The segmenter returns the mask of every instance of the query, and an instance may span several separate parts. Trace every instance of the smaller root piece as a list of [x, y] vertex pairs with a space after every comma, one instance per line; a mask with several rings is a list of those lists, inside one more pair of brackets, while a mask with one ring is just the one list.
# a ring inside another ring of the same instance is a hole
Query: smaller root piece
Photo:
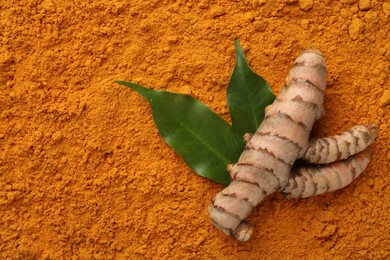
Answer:
[[343, 188], [348, 185], [364, 171], [370, 161], [371, 153], [369, 149], [354, 155], [349, 158], [348, 159], [332, 163], [328, 165], [320, 167], [312, 166], [314, 167], [303, 167], [295, 168], [292, 170], [289, 182], [281, 191], [289, 197], [298, 198], [305, 198], [337, 190]]
[[311, 163], [318, 164], [325, 164], [337, 161], [346, 159], [351, 156], [362, 151], [368, 147], [374, 140], [377, 134], [378, 128], [375, 124], [365, 124], [363, 125], [359, 125], [347, 130], [341, 134], [330, 137], [316, 139], [310, 143], [309, 147], [304, 154], [302, 159]]

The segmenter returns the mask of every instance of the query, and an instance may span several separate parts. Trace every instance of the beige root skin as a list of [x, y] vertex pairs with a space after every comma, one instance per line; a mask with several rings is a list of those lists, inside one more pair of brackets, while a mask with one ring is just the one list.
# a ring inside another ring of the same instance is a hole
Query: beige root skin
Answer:
[[[326, 65], [321, 53], [315, 49], [311, 48], [302, 53], [296, 60], [286, 79], [285, 86], [272, 105], [266, 108], [266, 115], [258, 130], [253, 134], [246, 134], [244, 138], [246, 146], [237, 163], [227, 166], [232, 178], [231, 184], [218, 194], [209, 205], [208, 210], [213, 224], [224, 233], [232, 236], [241, 241], [249, 240], [253, 232], [253, 226], [245, 220], [256, 206], [267, 196], [276, 191], [280, 191], [291, 197], [304, 198], [340, 189], [348, 185], [363, 172], [370, 160], [370, 151], [365, 149], [372, 143], [377, 134], [377, 126], [368, 124], [357, 126], [333, 137], [323, 138], [309, 142], [309, 136], [314, 122], [324, 115], [322, 104], [324, 91], [326, 83]], [[328, 164], [321, 167], [316, 166], [295, 168], [291, 171], [292, 166], [299, 157], [316, 164]]]
[[337, 161], [346, 159], [350, 156], [357, 153], [362, 151], [372, 143], [377, 135], [378, 127], [373, 124], [366, 124], [362, 125], [358, 125], [352, 128], [347, 130], [341, 134], [330, 137], [316, 139], [310, 143], [309, 147], [305, 153], [302, 158], [303, 159], [308, 162], [318, 164], [325, 164]]
[[367, 166], [371, 157], [371, 153], [369, 149], [364, 150], [364, 151], [354, 155], [345, 160], [334, 162], [325, 166], [319, 167], [314, 166], [312, 167], [301, 167], [292, 170], [289, 182], [281, 191], [289, 197], [298, 198], [305, 198], [337, 190], [347, 186], [363, 172]]
[[284, 88], [270, 108], [256, 133], [246, 136], [246, 148], [236, 164], [228, 166], [232, 179], [231, 184], [216, 196], [208, 208], [209, 213], [213, 224], [224, 233], [233, 236], [240, 241], [248, 241], [253, 231], [253, 227], [245, 221], [253, 209], [257, 205], [268, 195], [283, 188], [289, 181], [291, 168], [297, 158], [301, 157], [307, 149], [311, 130], [315, 121], [323, 115], [323, 94], [326, 84], [326, 65], [321, 53], [317, 49], [311, 48], [301, 54], [296, 60], [286, 79]]

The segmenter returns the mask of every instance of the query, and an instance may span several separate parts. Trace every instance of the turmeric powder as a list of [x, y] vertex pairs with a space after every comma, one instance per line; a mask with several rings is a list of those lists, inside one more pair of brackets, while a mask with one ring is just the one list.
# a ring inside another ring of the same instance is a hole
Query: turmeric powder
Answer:
[[[0, 259], [259, 259], [264, 258], [385, 259], [390, 257], [389, 211], [390, 207], [390, 156], [389, 70], [390, 44], [388, 39], [390, 3], [384, 0], [371, 1], [370, 10], [359, 10], [359, 1], [313, 1], [313, 7], [306, 11], [301, 10], [298, 1], [266, 1], [262, 0], [222, 1], [89, 0], [62, 1], [2, 0], [0, 7]], [[355, 124], [370, 121], [378, 123], [380, 134], [372, 146], [373, 158], [365, 173], [347, 189], [300, 201], [283, 199], [278, 193], [267, 197], [251, 214], [250, 219], [256, 223], [256, 232], [247, 244], [216, 235], [215, 227], [209, 225], [204, 203], [216, 194], [221, 186], [198, 176], [163, 141], [154, 125], [148, 105], [137, 95], [111, 82], [115, 79], [124, 78], [146, 86], [190, 94], [205, 103], [228, 121], [229, 116], [225, 93], [235, 60], [233, 44], [235, 37], [239, 37], [251, 68], [266, 79], [276, 93], [281, 92], [280, 80], [289, 68], [288, 59], [306, 46], [315, 45], [323, 51], [328, 63], [328, 83], [324, 105], [327, 115], [312, 129], [313, 134], [332, 135]], [[215, 7], [225, 10], [222, 16], [212, 17]]]

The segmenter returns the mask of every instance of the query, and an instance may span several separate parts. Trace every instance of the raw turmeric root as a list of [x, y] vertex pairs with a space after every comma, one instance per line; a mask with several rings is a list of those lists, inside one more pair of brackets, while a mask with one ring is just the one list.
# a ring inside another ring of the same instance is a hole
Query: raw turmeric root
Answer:
[[352, 128], [339, 135], [337, 135], [330, 137], [317, 139], [312, 141], [309, 147], [305, 153], [303, 157], [304, 160], [311, 163], [316, 163], [323, 164], [345, 159], [352, 155], [362, 151], [371, 144], [374, 140], [376, 136], [377, 132], [377, 126], [372, 124], [367, 124], [363, 125], [359, 125]]
[[284, 87], [270, 108], [255, 134], [249, 139], [244, 150], [237, 163], [228, 167], [232, 180], [231, 184], [216, 196], [208, 208], [211, 219], [215, 226], [226, 234], [231, 235], [242, 241], [248, 240], [253, 232], [253, 228], [245, 220], [256, 206], [268, 195], [283, 188], [288, 183], [291, 169], [295, 161], [304, 154], [308, 146], [310, 133], [314, 123], [322, 114], [323, 95], [326, 85], [326, 64], [320, 52], [316, 49], [311, 48], [302, 53], [296, 60], [286, 79]]
[[304, 198], [322, 194], [340, 189], [348, 185], [364, 171], [370, 161], [371, 153], [369, 149], [364, 150], [364, 151], [352, 156], [345, 160], [339, 161], [320, 167], [316, 166], [295, 168], [292, 170], [289, 182], [281, 191], [289, 197]]
[[309, 48], [296, 59], [286, 79], [284, 87], [272, 105], [267, 109], [265, 118], [255, 133], [244, 135], [246, 147], [236, 164], [227, 166], [232, 178], [231, 184], [218, 194], [210, 204], [208, 209], [212, 223], [225, 234], [230, 235], [241, 241], [247, 241], [253, 233], [253, 226], [245, 220], [256, 206], [267, 196], [276, 191], [281, 191], [292, 197], [305, 197], [319, 194], [341, 188], [347, 185], [364, 170], [369, 160], [369, 152], [363, 152], [343, 161], [334, 163], [317, 169], [313, 168], [300, 168], [291, 170], [295, 161], [300, 158], [320, 163], [331, 162], [347, 157], [365, 149], [372, 142], [376, 135], [376, 126], [359, 126], [342, 135], [333, 137], [334, 145], [323, 145], [330, 140], [323, 138], [312, 142], [308, 151], [311, 130], [316, 120], [323, 116], [323, 95], [326, 85], [326, 64], [321, 52], [314, 48]]

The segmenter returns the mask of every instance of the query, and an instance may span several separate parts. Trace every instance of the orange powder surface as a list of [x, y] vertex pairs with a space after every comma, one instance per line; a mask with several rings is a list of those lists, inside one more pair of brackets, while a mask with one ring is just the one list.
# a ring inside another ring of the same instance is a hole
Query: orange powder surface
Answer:
[[[390, 40], [390, 4], [384, 0], [286, 0], [202, 1], [112, 0], [67, 1], [51, 0], [0, 0], [0, 259], [298, 259], [353, 259], [372, 258], [381, 259], [390, 257], [390, 137], [390, 93], [389, 80]], [[190, 94], [205, 103], [227, 120], [226, 88], [235, 63], [234, 41], [238, 36], [251, 67], [268, 81], [275, 93], [279, 92], [295, 57], [308, 46], [314, 45], [323, 52], [328, 64], [328, 87], [325, 93], [325, 115], [313, 130], [319, 136], [331, 135], [360, 123], [371, 122], [379, 124], [379, 135], [372, 146], [373, 160], [361, 177], [342, 190], [308, 199], [290, 200], [279, 194], [271, 195], [256, 208], [249, 220], [255, 224], [255, 233], [249, 242], [239, 242], [222, 234], [211, 225], [206, 207], [222, 186], [195, 174], [158, 134], [147, 102], [135, 92], [112, 82], [117, 79], [124, 79], [152, 88]]]

